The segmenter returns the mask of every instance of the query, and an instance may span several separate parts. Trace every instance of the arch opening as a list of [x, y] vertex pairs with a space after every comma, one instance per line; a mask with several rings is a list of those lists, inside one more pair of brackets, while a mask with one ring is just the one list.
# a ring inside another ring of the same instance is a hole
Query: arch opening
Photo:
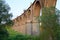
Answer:
[[39, 16], [40, 14], [40, 12], [41, 6], [39, 1], [37, 1], [35, 5], [34, 11], [35, 10], [34, 12], [34, 16]]

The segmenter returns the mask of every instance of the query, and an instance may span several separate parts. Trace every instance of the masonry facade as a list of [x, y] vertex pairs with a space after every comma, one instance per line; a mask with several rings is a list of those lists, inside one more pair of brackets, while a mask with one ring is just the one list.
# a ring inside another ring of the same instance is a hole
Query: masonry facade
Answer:
[[55, 6], [56, 5], [56, 1], [58, 0], [35, 0], [31, 6], [26, 10], [24, 10], [24, 13], [13, 20], [14, 24], [12, 28], [13, 29], [16, 31], [17, 31], [24, 34], [34, 35], [38, 35], [40, 32], [40, 26], [39, 28], [40, 24], [38, 21], [37, 17], [41, 15], [42, 8], [47, 7]]

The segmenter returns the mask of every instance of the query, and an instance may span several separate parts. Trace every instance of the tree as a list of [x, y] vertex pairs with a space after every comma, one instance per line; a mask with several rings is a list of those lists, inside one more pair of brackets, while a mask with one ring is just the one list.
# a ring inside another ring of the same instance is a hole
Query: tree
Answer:
[[60, 11], [57, 11], [59, 10], [54, 7], [52, 7], [46, 8], [46, 7], [42, 9], [42, 16], [39, 17], [39, 21], [42, 25], [39, 27], [43, 29], [41, 35], [40, 34], [41, 40], [57, 40], [58, 39], [58, 35], [60, 35], [59, 33], [60, 29], [60, 27], [58, 26], [60, 26], [58, 22], [59, 22], [58, 19], [58, 15], [56, 15], [60, 13]]
[[[10, 8], [8, 4], [6, 4], [4, 0], [0, 0], [0, 40], [2, 40], [4, 39], [5, 36], [5, 39], [8, 35], [8, 33], [5, 27], [7, 26], [11, 26], [13, 23], [11, 19], [12, 15], [13, 14], [9, 13]], [[2, 38], [3, 38], [3, 39], [2, 39]]]

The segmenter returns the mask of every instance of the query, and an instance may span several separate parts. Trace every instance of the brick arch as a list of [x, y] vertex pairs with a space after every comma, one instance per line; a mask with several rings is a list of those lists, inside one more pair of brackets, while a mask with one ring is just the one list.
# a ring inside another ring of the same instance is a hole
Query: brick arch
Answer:
[[39, 16], [40, 14], [40, 12], [41, 6], [39, 1], [38, 0], [35, 4], [34, 9], [34, 16]]
[[37, 18], [40, 14], [40, 12], [41, 6], [39, 1], [36, 1], [34, 4], [33, 9], [34, 7], [33, 12], [33, 21], [31, 22], [33, 22], [32, 26], [33, 24], [32, 29], [32, 34], [37, 35], [39, 35], [39, 23]]

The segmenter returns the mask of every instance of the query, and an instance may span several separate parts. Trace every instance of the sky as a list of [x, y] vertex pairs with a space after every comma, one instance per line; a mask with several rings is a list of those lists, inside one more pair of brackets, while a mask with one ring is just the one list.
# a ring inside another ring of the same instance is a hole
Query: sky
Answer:
[[[16, 18], [16, 17], [21, 15], [24, 11], [24, 10], [28, 9], [28, 7], [35, 1], [33, 0], [5, 0], [8, 5], [10, 6], [11, 10], [10, 11], [13, 15], [12, 19]], [[60, 0], [57, 0], [56, 8], [60, 10]]]

